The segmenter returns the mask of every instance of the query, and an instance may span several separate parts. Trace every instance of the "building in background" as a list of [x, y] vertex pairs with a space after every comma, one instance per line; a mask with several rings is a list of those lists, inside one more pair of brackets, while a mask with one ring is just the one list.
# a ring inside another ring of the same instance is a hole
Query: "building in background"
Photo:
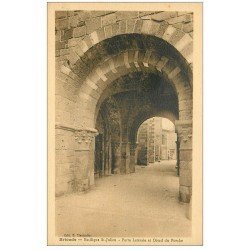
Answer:
[[176, 138], [175, 128], [172, 122], [171, 122], [165, 118], [158, 117], [154, 117], [145, 121], [140, 127], [138, 131], [137, 140], [138, 145], [137, 146], [137, 165], [148, 165], [149, 163], [153, 163], [157, 161], [166, 160], [176, 160]]
[[164, 160], [176, 160], [176, 143], [177, 137], [175, 131], [166, 129], [163, 129], [162, 132], [162, 137], [161, 154], [161, 159]]
[[148, 133], [149, 135], [148, 126], [148, 121], [145, 121], [140, 127], [138, 131], [138, 135], [137, 144], [138, 142], [137, 149], [137, 164], [140, 165], [147, 165], [148, 163]]

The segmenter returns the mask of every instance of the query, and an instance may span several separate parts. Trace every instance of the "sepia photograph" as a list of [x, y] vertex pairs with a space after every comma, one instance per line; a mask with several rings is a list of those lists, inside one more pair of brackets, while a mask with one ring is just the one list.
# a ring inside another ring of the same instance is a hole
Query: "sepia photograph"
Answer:
[[202, 192], [203, 188], [202, 179], [202, 3], [48, 3], [48, 245], [202, 245]]
[[106, 1], [82, 0], [78, 2], [35, 0], [1, 1], [1, 102], [1, 158], [1, 188], [0, 225], [1, 249], [36, 250], [81, 248], [85, 250], [130, 248], [135, 249], [143, 248], [191, 249], [248, 249], [249, 227], [250, 222], [249, 181], [250, 172], [249, 163], [250, 119], [248, 110], [250, 106], [249, 61], [250, 56], [249, 15], [248, 1], [204, 0], [177, 0], [173, 2], [136, 0], [127, 2], [122, 0]]

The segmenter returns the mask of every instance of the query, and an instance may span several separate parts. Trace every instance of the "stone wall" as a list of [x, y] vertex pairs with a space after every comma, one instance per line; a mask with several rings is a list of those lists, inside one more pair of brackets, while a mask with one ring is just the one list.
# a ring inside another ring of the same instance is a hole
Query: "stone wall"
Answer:
[[[113, 12], [105, 11], [56, 11], [56, 56], [64, 56], [69, 54], [69, 48], [76, 46], [80, 39], [103, 27], [105, 31], [113, 34], [119, 30], [124, 30], [124, 34], [129, 25], [133, 31], [136, 27], [135, 24], [140, 25], [144, 24], [145, 25], [145, 29], [154, 27], [148, 26], [141, 21], [144, 20], [151, 20], [157, 23], [164, 23], [165, 25], [169, 24], [176, 28], [176, 38], [177, 40], [178, 30], [189, 34], [192, 38], [193, 34], [193, 17], [192, 13], [180, 12], [140, 12], [132, 11], [134, 12], [124, 11]], [[182, 32], [178, 34], [181, 36]]]
[[[87, 121], [92, 119], [92, 110], [87, 108], [83, 103], [78, 100], [79, 96], [77, 96], [82, 80], [68, 64], [79, 64], [79, 57], [87, 50], [101, 41], [115, 35], [124, 34], [131, 32], [135, 32], [149, 34], [153, 33], [157, 30], [156, 36], [169, 40], [169, 43], [174, 45], [185, 55], [191, 56], [192, 35], [193, 19], [192, 13], [180, 12], [118, 12], [96, 11], [87, 12], [83, 11], [70, 11], [68, 12], [60, 11], [56, 13], [56, 18], [55, 22], [56, 26], [56, 62], [57, 74], [56, 89], [57, 109], [56, 118], [58, 123], [66, 123], [70, 126], [81, 126], [83, 122], [82, 116], [85, 115], [84, 119], [88, 127], [93, 127], [93, 123]], [[91, 106], [95, 106], [95, 99], [99, 97], [98, 93], [92, 92], [91, 96], [88, 96], [88, 92], [96, 86], [92, 79], [84, 87], [84, 92], [80, 95], [84, 97], [84, 101], [92, 102]], [[186, 119], [188, 114], [186, 114], [186, 106], [191, 105], [186, 98], [180, 99], [179, 107], [181, 116]], [[97, 73], [97, 77], [105, 80], [106, 78], [101, 69]], [[82, 114], [81, 109], [84, 105], [85, 110], [85, 114]], [[188, 57], [186, 57], [189, 63], [191, 62]], [[77, 112], [70, 112], [73, 110]]]
[[192, 122], [191, 120], [189, 120], [184, 121], [176, 121], [176, 128], [177, 132], [178, 140], [180, 144], [179, 149], [179, 157], [178, 161], [179, 161], [180, 191], [180, 200], [185, 202], [189, 202], [191, 198], [192, 192]]
[[[56, 15], [55, 23], [56, 73], [56, 79], [55, 83], [56, 93], [56, 194], [59, 195], [71, 192], [87, 190], [94, 182], [94, 137], [98, 132], [96, 128], [96, 111], [105, 90], [111, 86], [113, 82], [123, 76], [136, 72], [158, 72], [173, 85], [178, 96], [178, 116], [180, 120], [188, 120], [192, 119], [192, 80], [192, 55], [193, 17], [192, 13], [180, 12], [122, 12], [100, 11], [58, 11]], [[133, 152], [134, 148], [124, 144], [123, 149], [125, 153], [129, 151]], [[134, 40], [130, 40], [129, 34], [136, 34], [143, 37], [134, 36]], [[115, 39], [120, 36], [124, 36], [118, 44]], [[169, 52], [170, 56], [163, 55], [160, 50]], [[163, 50], [163, 43], [170, 47]], [[155, 41], [162, 46], [156, 45]], [[182, 159], [186, 158], [181, 154]], [[175, 115], [176, 110], [172, 111]]]
[[74, 133], [71, 131], [67, 130], [63, 128], [60, 128], [56, 129], [56, 164], [56, 191], [57, 195], [59, 195], [65, 193], [69, 193], [73, 191], [74, 187], [74, 180], [75, 156]]

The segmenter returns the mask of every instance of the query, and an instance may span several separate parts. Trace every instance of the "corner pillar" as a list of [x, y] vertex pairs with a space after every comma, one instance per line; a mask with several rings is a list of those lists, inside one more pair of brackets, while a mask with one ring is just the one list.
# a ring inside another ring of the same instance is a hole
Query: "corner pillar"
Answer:
[[131, 143], [130, 146], [130, 161], [129, 165], [130, 173], [135, 173], [135, 167], [136, 163], [135, 165], [136, 159], [136, 153], [137, 143]]
[[118, 174], [120, 173], [121, 159], [121, 143], [119, 142], [112, 142], [113, 153], [114, 157], [114, 163], [113, 174]]
[[75, 158], [74, 189], [77, 193], [78, 192], [84, 191], [90, 188], [90, 186], [94, 185], [94, 158], [95, 144], [94, 139], [97, 134], [97, 130], [88, 128], [86, 129], [76, 130], [75, 133]]
[[177, 136], [176, 145], [176, 166], [177, 176], [181, 175], [180, 174], [180, 153], [179, 155], [180, 149], [180, 139], [178, 135], [178, 131], [176, 131]]
[[126, 174], [130, 173], [130, 166], [129, 168], [130, 164], [130, 142], [122, 142], [121, 145], [121, 164], [120, 173], [122, 174]]
[[192, 195], [192, 121], [190, 120], [177, 120], [175, 123], [176, 128], [178, 136], [179, 148], [179, 154], [178, 152], [179, 158], [178, 162], [179, 166], [179, 180], [180, 186], [179, 191], [180, 197], [180, 201], [187, 203], [189, 203]]

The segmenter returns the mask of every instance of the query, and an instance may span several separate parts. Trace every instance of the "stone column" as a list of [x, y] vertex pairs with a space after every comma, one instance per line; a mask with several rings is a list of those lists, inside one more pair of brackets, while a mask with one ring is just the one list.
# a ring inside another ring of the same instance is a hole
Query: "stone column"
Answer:
[[111, 141], [109, 140], [107, 140], [105, 144], [105, 149], [104, 154], [105, 152], [105, 164], [104, 175], [107, 176], [111, 175], [111, 171], [112, 165], [111, 167], [112, 162], [111, 157]]
[[179, 120], [175, 123], [178, 134], [179, 143], [179, 175], [180, 175], [179, 179], [180, 187], [179, 191], [180, 195], [180, 200], [183, 202], [189, 203], [192, 193], [192, 121], [190, 120]]
[[178, 135], [178, 131], [176, 131], [177, 135], [176, 146], [176, 168], [177, 174], [179, 177], [180, 173], [180, 153], [179, 155], [180, 151], [180, 140]]
[[137, 165], [138, 153], [138, 144], [140, 143], [136, 142], [136, 146], [135, 155], [135, 165]]
[[94, 185], [94, 154], [95, 146], [94, 139], [97, 134], [97, 130], [93, 129], [85, 129], [81, 130], [76, 130], [75, 133], [75, 166], [74, 187], [75, 191], [80, 192], [89, 189], [90, 185]]
[[104, 175], [107, 176], [109, 175], [109, 141], [107, 138], [104, 144]]
[[128, 142], [122, 142], [121, 145], [121, 162], [120, 173], [122, 174], [126, 174], [130, 173], [129, 165], [130, 163], [130, 143]]
[[118, 174], [120, 173], [121, 159], [121, 143], [119, 142], [112, 142], [112, 145], [114, 157], [114, 168], [113, 172], [114, 174]]
[[130, 173], [134, 173], [135, 172], [136, 158], [136, 153], [137, 143], [131, 143], [130, 146], [130, 166], [129, 164]]
[[98, 134], [96, 130], [96, 132], [89, 131], [88, 133], [89, 133], [89, 164], [90, 168], [89, 177], [89, 185], [90, 187], [94, 185], [94, 175], [95, 169], [94, 171], [95, 166], [94, 168], [95, 158], [95, 136]]
[[112, 160], [112, 149], [111, 140], [109, 143], [109, 151], [108, 149], [109, 155], [109, 169], [108, 174], [111, 175], [112, 173], [112, 163], [113, 165]]

